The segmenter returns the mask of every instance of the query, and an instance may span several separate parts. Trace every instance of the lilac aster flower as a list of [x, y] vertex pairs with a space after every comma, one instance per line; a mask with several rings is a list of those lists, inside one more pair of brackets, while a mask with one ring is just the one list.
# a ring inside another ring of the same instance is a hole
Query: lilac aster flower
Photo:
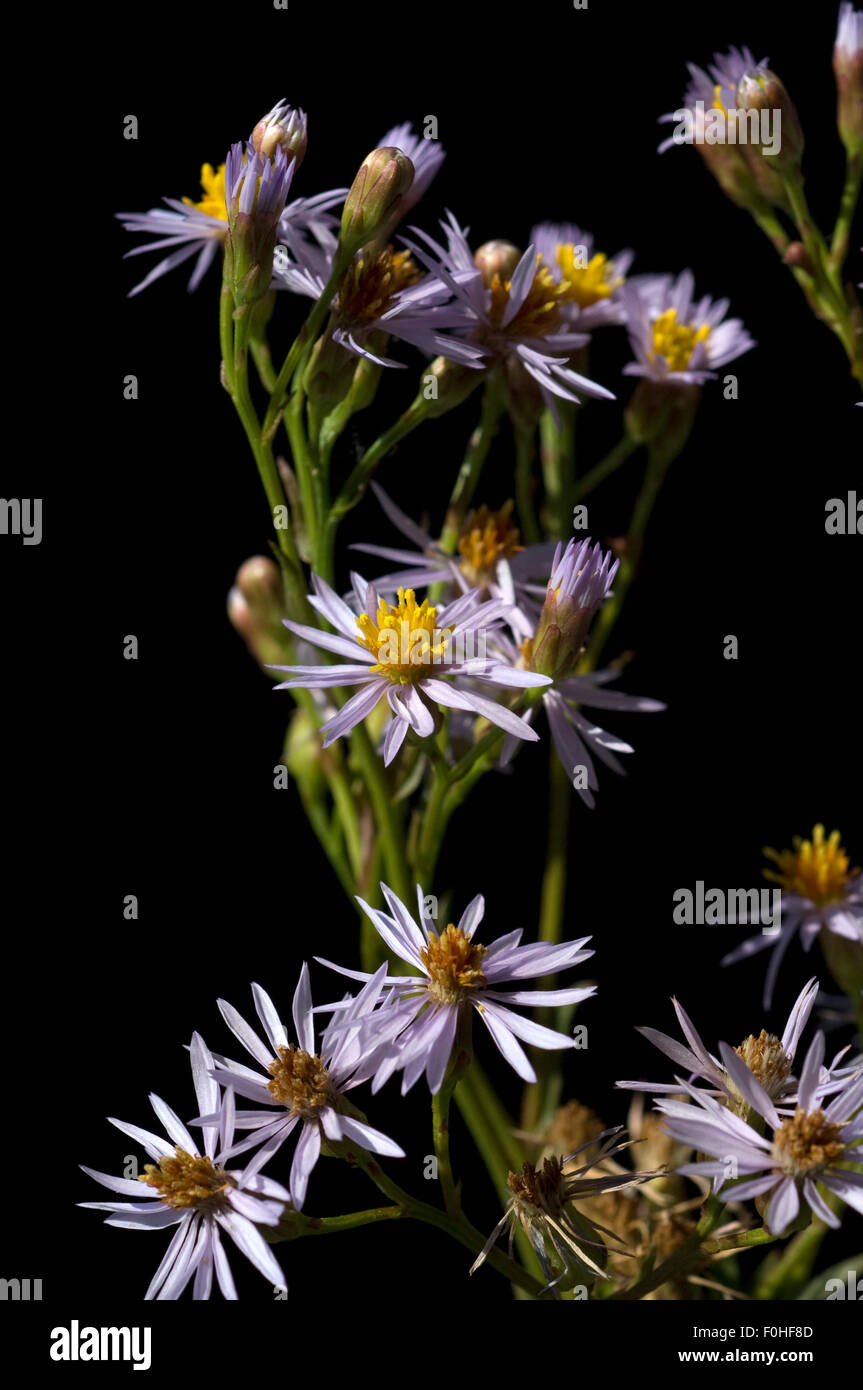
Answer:
[[553, 410], [555, 397], [579, 403], [581, 395], [613, 399], [613, 394], [567, 365], [573, 352], [587, 344], [590, 335], [573, 330], [564, 281], [557, 281], [531, 244], [523, 254], [505, 242], [489, 242], [473, 256], [464, 231], [450, 213], [447, 221], [441, 223], [447, 243], [445, 247], [417, 229], [412, 229], [434, 253], [435, 260], [413, 242], [405, 241], [417, 258], [443, 278], [468, 314], [471, 341], [484, 348], [488, 361], [504, 365], [509, 373], [522, 371], [538, 386], [543, 402]]
[[[716, 1191], [736, 1201], [759, 1196], [766, 1208], [765, 1225], [773, 1235], [782, 1235], [797, 1219], [802, 1198], [816, 1216], [834, 1229], [841, 1223], [819, 1195], [816, 1184], [822, 1184], [858, 1212], [863, 1213], [863, 1175], [838, 1166], [859, 1161], [863, 1136], [863, 1071], [852, 1076], [823, 1110], [818, 1101], [824, 1051], [824, 1034], [819, 1032], [808, 1049], [799, 1082], [794, 1115], [782, 1116], [762, 1086], [731, 1048], [720, 1043], [721, 1058], [745, 1100], [772, 1132], [762, 1134], [708, 1094], [679, 1079], [680, 1090], [685, 1091], [694, 1104], [671, 1100], [657, 1102], [670, 1135], [713, 1158], [679, 1167], [678, 1173], [711, 1177]], [[725, 1189], [728, 1179], [741, 1178]]]
[[[804, 987], [794, 1004], [780, 1038], [761, 1029], [759, 1036], [749, 1035], [734, 1051], [776, 1104], [793, 1105], [797, 1089], [797, 1082], [791, 1071], [799, 1042], [818, 995], [818, 981], [813, 977]], [[659, 1031], [644, 1027], [637, 1030], [674, 1062], [687, 1070], [691, 1085], [697, 1080], [706, 1080], [708, 1093], [746, 1119], [750, 1107], [722, 1062], [709, 1052], [687, 1014], [676, 999], [671, 999], [687, 1045]], [[845, 1085], [845, 1072], [838, 1072], [838, 1064], [848, 1051], [845, 1047], [819, 1078], [818, 1099]], [[680, 1090], [676, 1083], [636, 1081], [617, 1081], [618, 1088], [658, 1094], [675, 1094]]]
[[[215, 169], [206, 162], [201, 169], [201, 200], [164, 198], [165, 208], [152, 208], [143, 213], [116, 213], [126, 230], [156, 238], [125, 253], [127, 258], [158, 250], [170, 251], [130, 293], [132, 297], [187, 260], [198, 257], [187, 290], [194, 291], [224, 244], [228, 231], [228, 213], [226, 199], [226, 163]], [[293, 240], [308, 232], [323, 235], [336, 223], [326, 215], [329, 208], [343, 201], [347, 190], [338, 189], [308, 198], [299, 198], [284, 206], [279, 216], [279, 234], [282, 240]], [[275, 123], [271, 131], [289, 128], [294, 141], [305, 135], [305, 116], [281, 102], [262, 122], [269, 127], [270, 116]], [[291, 158], [288, 185], [299, 161]], [[246, 153], [253, 160], [258, 156], [251, 142]]]
[[635, 254], [630, 250], [621, 251], [612, 257], [593, 251], [593, 235], [584, 232], [575, 224], [545, 222], [531, 229], [530, 240], [556, 283], [564, 288], [562, 301], [579, 329], [589, 330], [599, 325], [624, 323], [625, 319], [621, 295], [623, 284]]
[[[517, 648], [509, 638], [495, 634], [494, 643], [507, 660], [550, 675], [552, 684], [542, 691], [541, 700], [560, 761], [582, 799], [592, 809], [598, 784], [593, 756], [622, 775], [623, 769], [615, 754], [633, 752], [632, 747], [581, 714], [581, 706], [636, 712], [657, 712], [666, 708], [660, 701], [604, 689], [619, 673], [611, 670], [574, 674], [594, 616], [608, 594], [619, 564], [588, 538], [581, 541], [572, 540], [556, 547], [542, 612], [532, 635]], [[508, 738], [502, 748], [501, 767], [509, 764], [517, 745]], [[531, 720], [538, 706], [532, 707], [524, 717]]]
[[[551, 1006], [578, 1003], [595, 994], [595, 985], [549, 990], [500, 988], [569, 968], [593, 956], [593, 951], [583, 949], [589, 937], [570, 942], [520, 945], [522, 930], [512, 931], [485, 947], [473, 940], [485, 910], [484, 898], [478, 894], [468, 905], [458, 923], [437, 934], [425, 909], [422, 887], [417, 888], [419, 926], [389, 886], [380, 884], [389, 913], [357, 900], [390, 951], [419, 971], [416, 975], [386, 977], [387, 995], [379, 1008], [365, 1019], [363, 1045], [368, 1047], [362, 1070], [376, 1092], [395, 1071], [403, 1071], [402, 1095], [425, 1073], [432, 1095], [442, 1086], [460, 1018], [467, 1009], [477, 1012], [500, 1052], [520, 1077], [529, 1082], [536, 1081], [535, 1072], [517, 1038], [543, 1049], [563, 1049], [575, 1046], [575, 1040], [515, 1013], [513, 1006]], [[323, 960], [324, 964], [353, 979], [365, 980], [370, 977]]]
[[508, 605], [498, 599], [479, 603], [475, 589], [438, 610], [424, 601], [418, 604], [413, 590], [399, 590], [396, 605], [379, 599], [375, 587], [356, 575], [352, 576], [355, 612], [319, 576], [312, 575], [314, 590], [308, 601], [336, 628], [336, 635], [285, 619], [288, 630], [311, 644], [347, 659], [349, 664], [274, 667], [294, 674], [274, 689], [359, 685], [360, 689], [322, 728], [324, 747], [348, 733], [385, 698], [392, 715], [381, 748], [387, 765], [395, 758], [410, 728], [422, 739], [435, 732], [435, 706], [475, 712], [516, 738], [538, 740], [528, 723], [510, 709], [464, 686], [464, 678], [507, 689], [528, 689], [549, 683], [547, 677], [519, 670], [502, 659], [483, 655], [486, 635], [508, 611]]
[[648, 290], [642, 285], [626, 285], [623, 292], [629, 338], [637, 359], [623, 368], [624, 374], [643, 377], [667, 385], [700, 385], [717, 375], [713, 369], [726, 364], [755, 346], [739, 318], [723, 321], [729, 305], [728, 300], [711, 301], [708, 296], [693, 304], [694, 277], [688, 269], [676, 279], [653, 279]]
[[835, 43], [834, 47], [840, 50], [847, 62], [863, 53], [863, 10], [858, 10], [854, 8], [853, 4], [847, 1], [840, 5]]
[[[357, 252], [344, 276], [331, 306], [329, 330], [333, 341], [350, 353], [387, 367], [402, 367], [406, 364], [384, 356], [377, 344], [388, 336], [403, 340], [430, 357], [441, 356], [466, 366], [482, 368], [484, 355], [478, 346], [459, 340], [446, 330], [466, 330], [471, 325], [463, 304], [453, 301], [450, 286], [436, 273], [423, 273], [410, 252], [375, 242]], [[328, 234], [314, 242], [304, 238], [281, 236], [288, 254], [279, 257], [274, 267], [273, 286], [318, 299], [331, 275], [338, 241]]]
[[764, 875], [781, 886], [782, 923], [778, 934], [762, 933], [746, 941], [722, 958], [721, 965], [733, 964], [769, 947], [773, 953], [765, 979], [764, 1005], [770, 1007], [777, 976], [783, 957], [794, 936], [799, 932], [804, 949], [808, 951], [822, 929], [836, 940], [827, 942], [827, 949], [847, 958], [846, 966], [853, 969], [854, 959], [863, 965], [863, 880], [859, 868], [851, 868], [849, 856], [842, 847], [838, 830], [826, 837], [823, 825], [815, 825], [811, 842], [795, 836], [792, 849], [779, 852], [768, 848], [764, 853], [777, 867], [777, 871], [766, 870]]
[[[738, 108], [737, 87], [745, 74], [756, 74], [767, 68], [768, 58], [757, 62], [748, 48], [738, 49], [733, 46], [727, 54], [716, 53], [707, 72], [693, 64], [686, 64], [691, 78], [685, 94], [683, 107], [672, 113], [666, 113], [659, 117], [659, 121], [680, 123], [684, 109], [689, 114], [694, 142], [700, 145], [704, 142], [704, 116], [711, 111], [725, 114]], [[692, 143], [688, 140], [678, 141], [672, 136], [664, 140], [657, 149], [661, 153], [678, 143]]]
[[220, 1105], [219, 1088], [211, 1075], [215, 1061], [200, 1036], [194, 1034], [190, 1050], [193, 1080], [199, 1106], [206, 1111], [216, 1111], [214, 1126], [206, 1132], [203, 1155], [174, 1111], [160, 1098], [151, 1094], [150, 1101], [166, 1132], [169, 1142], [153, 1132], [111, 1118], [110, 1123], [141, 1144], [153, 1161], [138, 1179], [116, 1177], [82, 1166], [83, 1170], [105, 1187], [125, 1197], [143, 1198], [142, 1184], [152, 1189], [152, 1200], [79, 1203], [83, 1207], [110, 1212], [105, 1224], [134, 1229], [156, 1230], [171, 1226], [178, 1227], [144, 1297], [148, 1300], [178, 1300], [194, 1273], [194, 1299], [209, 1299], [214, 1271], [224, 1298], [235, 1301], [237, 1294], [222, 1241], [224, 1233], [274, 1287], [287, 1289], [282, 1271], [256, 1226], [277, 1226], [290, 1194], [276, 1182], [250, 1170], [237, 1174], [222, 1167], [233, 1141], [234, 1119], [233, 1091], [229, 1087]]
[[[508, 619], [524, 637], [532, 634], [540, 609], [531, 596], [541, 591], [528, 582], [547, 572], [554, 550], [554, 542], [542, 543], [525, 548], [519, 544], [519, 532], [511, 517], [512, 502], [495, 511], [484, 506], [468, 512], [463, 520], [457, 544], [457, 554], [451, 556], [424, 530], [410, 519], [375, 482], [369, 484], [387, 517], [418, 549], [408, 550], [363, 543], [352, 544], [352, 549], [402, 563], [409, 567], [376, 578], [374, 582], [378, 592], [393, 593], [400, 587], [424, 586], [443, 581], [462, 594], [475, 588], [483, 598], [501, 599], [513, 609]], [[522, 608], [534, 611], [533, 623], [521, 612]]]
[[[334, 1143], [348, 1138], [371, 1152], [402, 1158], [405, 1152], [384, 1134], [370, 1126], [344, 1098], [344, 1092], [359, 1083], [363, 1054], [353, 1025], [364, 1018], [379, 1000], [386, 967], [381, 968], [354, 999], [345, 1001], [337, 1037], [329, 1028], [322, 1036], [320, 1052], [315, 1051], [313, 1008], [308, 968], [304, 962], [291, 1007], [298, 1044], [292, 1044], [269, 995], [256, 983], [252, 987], [256, 1010], [267, 1037], [266, 1044], [230, 1004], [220, 999], [217, 1004], [230, 1030], [267, 1074], [262, 1074], [229, 1059], [216, 1057], [216, 1079], [242, 1096], [268, 1106], [269, 1110], [236, 1112], [236, 1128], [253, 1130], [251, 1137], [226, 1147], [226, 1158], [256, 1147], [258, 1151], [245, 1169], [247, 1174], [255, 1173], [274, 1155], [298, 1125], [302, 1125], [291, 1168], [290, 1199], [295, 1210], [302, 1211], [310, 1176], [320, 1156], [322, 1137]], [[209, 1126], [217, 1122], [218, 1115], [203, 1113], [191, 1123]]]

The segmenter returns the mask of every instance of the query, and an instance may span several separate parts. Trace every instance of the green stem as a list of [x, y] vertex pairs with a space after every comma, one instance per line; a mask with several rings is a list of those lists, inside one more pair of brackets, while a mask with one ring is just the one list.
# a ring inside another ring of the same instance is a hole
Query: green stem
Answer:
[[545, 494], [545, 524], [547, 533], [557, 539], [565, 539], [571, 530], [572, 509], [574, 504], [575, 432], [576, 406], [572, 403], [558, 399], [557, 405], [560, 427], [549, 409], [545, 409], [540, 419], [540, 452]]
[[504, 407], [502, 395], [496, 383], [490, 378], [485, 385], [479, 422], [472, 433], [451, 494], [440, 542], [442, 549], [448, 554], [454, 554], [458, 540], [463, 519], [471, 503], [484, 464], [498, 430]]
[[603, 459], [576, 482], [572, 492], [572, 502], [574, 506], [603, 481], [619, 469], [622, 465], [639, 447], [638, 442], [626, 433]]
[[516, 425], [515, 431], [516, 443], [516, 461], [515, 484], [517, 506], [521, 531], [527, 545], [537, 544], [541, 537], [534, 506], [533, 469], [536, 451], [535, 431], [524, 426]]
[[836, 273], [841, 272], [847, 254], [852, 224], [860, 191], [863, 174], [863, 153], [847, 155], [846, 176], [841, 197], [839, 211], [833, 234], [830, 253], [830, 262]]
[[323, 324], [345, 271], [352, 258], [339, 248], [335, 255], [330, 276], [324, 289], [318, 298], [289, 351], [276, 378], [263, 424], [263, 430], [265, 434], [274, 428], [293, 374], [304, 354], [311, 350]]

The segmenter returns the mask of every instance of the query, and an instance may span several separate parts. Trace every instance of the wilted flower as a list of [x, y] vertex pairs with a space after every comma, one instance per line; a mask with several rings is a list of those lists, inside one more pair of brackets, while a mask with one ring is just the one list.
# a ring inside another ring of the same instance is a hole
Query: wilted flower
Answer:
[[[568, 1156], [546, 1158], [539, 1169], [527, 1162], [520, 1173], [509, 1172], [507, 1184], [513, 1195], [506, 1210], [470, 1270], [471, 1275], [482, 1264], [505, 1228], [510, 1227], [510, 1253], [517, 1222], [524, 1229], [538, 1257], [548, 1282], [545, 1292], [551, 1291], [568, 1277], [584, 1271], [603, 1277], [606, 1270], [587, 1252], [586, 1245], [599, 1249], [604, 1258], [607, 1246], [600, 1236], [600, 1231], [616, 1240], [614, 1233], [598, 1226], [571, 1205], [580, 1198], [593, 1199], [601, 1195], [640, 1185], [658, 1176], [654, 1173], [599, 1174], [593, 1177], [587, 1176], [599, 1163], [630, 1146], [622, 1126], [600, 1132]], [[593, 1156], [583, 1166], [573, 1169], [568, 1167], [577, 1155], [590, 1148]], [[620, 1254], [632, 1253], [614, 1244], [609, 1248]], [[555, 1272], [552, 1262], [556, 1258], [561, 1272]]]
[[79, 1203], [84, 1207], [110, 1212], [107, 1225], [149, 1230], [173, 1226], [178, 1228], [145, 1294], [145, 1300], [178, 1300], [194, 1273], [194, 1299], [202, 1300], [210, 1297], [214, 1271], [224, 1298], [234, 1301], [237, 1295], [221, 1236], [226, 1234], [270, 1284], [286, 1290], [284, 1276], [257, 1225], [277, 1226], [290, 1196], [281, 1185], [256, 1173], [260, 1164], [238, 1173], [223, 1168], [233, 1141], [234, 1125], [233, 1091], [229, 1089], [220, 1104], [219, 1085], [212, 1079], [213, 1057], [196, 1032], [190, 1050], [194, 1086], [200, 1109], [214, 1113], [214, 1124], [205, 1134], [203, 1155], [174, 1111], [155, 1094], [150, 1101], [171, 1142], [145, 1129], [112, 1118], [109, 1122], [142, 1145], [153, 1162], [146, 1165], [141, 1178], [119, 1178], [81, 1166], [96, 1181], [122, 1196], [143, 1198], [142, 1184], [151, 1189], [150, 1200]]

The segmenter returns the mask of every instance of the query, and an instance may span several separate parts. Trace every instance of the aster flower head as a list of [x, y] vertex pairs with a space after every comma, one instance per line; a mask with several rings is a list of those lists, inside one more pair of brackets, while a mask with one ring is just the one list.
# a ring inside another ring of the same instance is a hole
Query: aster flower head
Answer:
[[679, 1089], [689, 1097], [689, 1103], [668, 1099], [657, 1102], [670, 1135], [709, 1156], [707, 1160], [681, 1166], [679, 1173], [713, 1178], [714, 1190], [735, 1201], [756, 1198], [765, 1212], [765, 1226], [774, 1235], [782, 1235], [798, 1218], [802, 1200], [818, 1218], [834, 1229], [841, 1224], [819, 1193], [816, 1184], [823, 1185], [858, 1212], [863, 1213], [863, 1174], [845, 1169], [842, 1164], [859, 1162], [863, 1135], [863, 1070], [850, 1075], [823, 1109], [819, 1097], [825, 1046], [823, 1033], [818, 1032], [809, 1047], [801, 1070], [794, 1113], [783, 1116], [758, 1080], [725, 1043], [720, 1044], [721, 1059], [734, 1078], [754, 1115], [765, 1123], [763, 1134], [705, 1092], [678, 1078]]
[[823, 824], [814, 827], [811, 841], [794, 836], [792, 848], [779, 852], [767, 848], [764, 855], [777, 867], [765, 871], [765, 876], [781, 886], [782, 923], [778, 934], [761, 934], [746, 941], [722, 958], [721, 965], [732, 964], [769, 947], [773, 953], [765, 979], [764, 1004], [769, 1008], [782, 959], [794, 936], [799, 932], [803, 947], [808, 952], [819, 933], [830, 965], [843, 989], [847, 973], [849, 992], [863, 984], [863, 877], [859, 868], [852, 868], [849, 856], [842, 846], [839, 832], [835, 830], [827, 837]]
[[[456, 334], [470, 326], [463, 305], [453, 302], [450, 287], [439, 275], [424, 272], [408, 250], [396, 250], [393, 245], [376, 241], [358, 251], [345, 271], [332, 304], [326, 338], [342, 350], [347, 363], [353, 354], [383, 366], [401, 368], [405, 364], [383, 354], [389, 336], [408, 343], [428, 357], [440, 356], [470, 368], [482, 368], [484, 355], [479, 347], [461, 340]], [[277, 258], [272, 286], [318, 299], [332, 274], [338, 244], [334, 236], [323, 236], [314, 241], [300, 236], [283, 237], [285, 254]]]
[[566, 281], [556, 280], [532, 244], [523, 254], [506, 242], [485, 243], [473, 256], [466, 233], [451, 214], [442, 225], [446, 242], [445, 247], [417, 229], [413, 229], [434, 255], [404, 239], [417, 258], [444, 278], [467, 310], [472, 324], [470, 339], [484, 348], [487, 361], [504, 367], [512, 391], [520, 376], [539, 391], [542, 402], [555, 412], [555, 397], [579, 403], [582, 395], [613, 399], [614, 394], [569, 367], [570, 355], [589, 341], [589, 335], [573, 329]]
[[194, 1034], [190, 1050], [193, 1080], [199, 1107], [214, 1112], [214, 1122], [205, 1135], [203, 1154], [175, 1112], [157, 1095], [149, 1098], [168, 1138], [113, 1118], [109, 1122], [142, 1145], [152, 1161], [138, 1179], [116, 1177], [82, 1166], [83, 1171], [116, 1194], [141, 1200], [79, 1203], [85, 1207], [110, 1213], [105, 1224], [133, 1229], [154, 1230], [178, 1227], [145, 1295], [145, 1300], [178, 1300], [194, 1274], [194, 1299], [210, 1298], [214, 1272], [224, 1298], [235, 1301], [237, 1294], [222, 1240], [225, 1234], [272, 1286], [286, 1289], [283, 1273], [257, 1226], [276, 1226], [290, 1197], [281, 1185], [251, 1169], [237, 1173], [223, 1167], [233, 1143], [235, 1117], [233, 1091], [229, 1087], [223, 1098], [211, 1074], [215, 1061], [200, 1036]]
[[[509, 500], [495, 510], [484, 505], [468, 511], [461, 521], [455, 552], [452, 556], [425, 530], [409, 518], [375, 482], [370, 485], [387, 518], [417, 549], [411, 550], [361, 543], [352, 544], [352, 549], [398, 562], [407, 567], [376, 578], [374, 584], [379, 593], [395, 593], [398, 588], [444, 583], [460, 594], [475, 588], [482, 598], [501, 599], [512, 606], [508, 621], [526, 636], [532, 633], [540, 609], [534, 599], [535, 585], [530, 582], [547, 573], [554, 547], [551, 542], [525, 547], [521, 545], [519, 530], [512, 517], [512, 504]], [[533, 623], [523, 616], [521, 609], [529, 610], [534, 616]]]
[[419, 202], [438, 172], [446, 156], [445, 150], [438, 140], [415, 133], [411, 124], [407, 121], [388, 130], [378, 143], [382, 147], [396, 147], [410, 160], [414, 170], [414, 177], [411, 186], [403, 196], [399, 212], [402, 217]]
[[272, 667], [291, 673], [276, 689], [357, 686], [361, 687], [321, 729], [325, 747], [351, 730], [385, 699], [391, 716], [381, 744], [385, 765], [393, 761], [410, 729], [421, 739], [434, 733], [439, 707], [470, 711], [487, 719], [515, 738], [536, 741], [537, 737], [525, 720], [504, 705], [476, 692], [476, 682], [505, 690], [524, 690], [548, 683], [548, 678], [519, 670], [501, 658], [485, 654], [487, 636], [508, 613], [508, 605], [501, 600], [479, 601], [475, 589], [439, 609], [417, 599], [414, 590], [399, 589], [394, 605], [379, 598], [375, 586], [353, 574], [353, 609], [323, 581], [313, 574], [314, 593], [308, 596], [311, 605], [337, 629], [335, 634], [285, 619], [286, 628], [308, 643], [347, 659], [348, 664]]
[[[523, 637], [520, 625], [508, 617], [508, 622], [520, 645], [504, 634], [496, 633], [492, 642], [503, 658], [528, 670], [551, 672], [551, 683], [542, 691], [540, 699], [524, 716], [531, 721], [540, 706], [544, 709], [559, 759], [575, 790], [588, 807], [593, 808], [598, 782], [594, 757], [621, 775], [624, 770], [616, 755], [635, 751], [631, 746], [581, 714], [581, 707], [619, 710], [623, 712], [657, 712], [666, 708], [660, 701], [606, 689], [620, 673], [612, 669], [575, 674], [577, 659], [588, 636], [591, 620], [609, 592], [618, 566], [609, 553], [588, 539], [557, 545], [546, 590], [545, 602], [538, 622], [523, 605], [519, 612], [531, 635]], [[519, 745], [508, 737], [502, 748], [500, 766], [507, 766]]]
[[[438, 933], [426, 911], [422, 888], [417, 886], [417, 920], [387, 885], [380, 884], [389, 911], [373, 908], [360, 898], [356, 899], [389, 950], [413, 967], [416, 975], [385, 977], [386, 996], [381, 1006], [365, 1020], [363, 1046], [367, 1048], [362, 1070], [375, 1092], [397, 1071], [403, 1072], [402, 1095], [425, 1073], [431, 1093], [436, 1095], [444, 1080], [460, 1021], [476, 1013], [504, 1058], [522, 1079], [535, 1082], [536, 1076], [518, 1038], [540, 1048], [556, 1050], [576, 1046], [573, 1039], [515, 1013], [514, 1007], [575, 1004], [595, 994], [595, 985], [548, 990], [502, 988], [577, 965], [594, 954], [584, 949], [589, 937], [570, 942], [521, 945], [522, 929], [512, 931], [485, 946], [473, 939], [486, 909], [481, 894], [471, 901], [458, 922]], [[322, 960], [323, 964], [351, 978], [366, 980], [371, 977]]]
[[561, 301], [579, 328], [589, 330], [601, 325], [623, 323], [625, 318], [622, 301], [622, 287], [635, 254], [629, 249], [612, 256], [594, 251], [594, 238], [574, 224], [545, 222], [532, 227], [529, 238], [542, 262], [550, 271], [554, 281], [561, 286]]
[[[733, 1051], [741, 1063], [752, 1074], [773, 1102], [787, 1106], [794, 1103], [798, 1084], [792, 1069], [799, 1042], [818, 995], [818, 982], [814, 977], [804, 986], [791, 1010], [780, 1038], [762, 1028], [758, 1035], [751, 1034]], [[719, 1058], [709, 1052], [690, 1018], [676, 999], [671, 999], [686, 1045], [655, 1029], [640, 1027], [637, 1031], [686, 1072], [690, 1083], [707, 1082], [706, 1092], [744, 1119], [750, 1115], [750, 1104], [737, 1082], [738, 1067], [731, 1073]], [[843, 1086], [845, 1074], [837, 1066], [847, 1049], [843, 1050], [830, 1067], [824, 1068], [818, 1082], [818, 1099]], [[677, 1094], [680, 1088], [673, 1082], [618, 1081], [618, 1088], [654, 1094]]]
[[716, 375], [715, 369], [735, 359], [755, 345], [739, 319], [725, 320], [729, 300], [711, 301], [709, 296], [693, 303], [694, 277], [688, 269], [675, 279], [671, 277], [652, 279], [647, 287], [632, 283], [624, 288], [628, 332], [636, 360], [623, 368], [624, 374], [646, 378], [663, 386], [701, 385]]
[[[512, 1196], [503, 1215], [470, 1270], [471, 1275], [479, 1268], [504, 1230], [509, 1227], [510, 1255], [517, 1224], [524, 1229], [539, 1259], [548, 1282], [544, 1292], [551, 1292], [562, 1282], [585, 1272], [605, 1278], [606, 1271], [586, 1247], [598, 1250], [603, 1260], [608, 1248], [619, 1255], [633, 1253], [615, 1244], [609, 1247], [599, 1232], [616, 1241], [614, 1233], [598, 1225], [572, 1205], [580, 1199], [593, 1200], [606, 1194], [638, 1186], [656, 1177], [655, 1173], [603, 1173], [590, 1177], [591, 1170], [630, 1146], [623, 1127], [618, 1126], [596, 1134], [579, 1148], [565, 1157], [554, 1155], [545, 1158], [540, 1167], [526, 1162], [519, 1173], [510, 1172], [506, 1181]], [[591, 1150], [589, 1160], [573, 1169], [572, 1161], [587, 1150]]]
[[684, 138], [668, 137], [659, 146], [660, 153], [679, 143], [694, 143], [701, 147], [705, 145], [705, 117], [719, 113], [725, 116], [738, 108], [738, 87], [745, 75], [760, 73], [766, 70], [767, 58], [757, 61], [747, 47], [740, 49], [732, 46], [728, 53], [715, 53], [707, 71], [691, 63], [687, 64], [690, 80], [685, 93], [683, 106], [672, 113], [666, 113], [658, 118], [661, 123], [672, 122], [679, 124], [684, 114], [689, 118]]
[[[357, 1073], [364, 1059], [354, 1026], [373, 1009], [380, 997], [385, 967], [380, 969], [354, 999], [345, 1000], [337, 1037], [330, 1028], [323, 1033], [319, 1052], [315, 1050], [314, 1016], [308, 968], [304, 963], [293, 999], [292, 1013], [297, 1041], [293, 1045], [269, 995], [257, 983], [252, 986], [255, 1007], [266, 1036], [266, 1043], [226, 1000], [217, 1001], [226, 1025], [264, 1071], [263, 1075], [240, 1063], [216, 1056], [216, 1080], [239, 1094], [270, 1109], [236, 1112], [236, 1128], [251, 1130], [251, 1137], [226, 1146], [226, 1158], [257, 1148], [245, 1172], [251, 1175], [264, 1166], [299, 1125], [301, 1129], [291, 1168], [290, 1199], [295, 1210], [302, 1211], [310, 1176], [320, 1156], [322, 1141], [338, 1143], [347, 1138], [369, 1151], [400, 1158], [405, 1154], [395, 1142], [369, 1125], [343, 1094], [358, 1083]], [[203, 1112], [193, 1123], [208, 1127], [218, 1122], [217, 1114]]]

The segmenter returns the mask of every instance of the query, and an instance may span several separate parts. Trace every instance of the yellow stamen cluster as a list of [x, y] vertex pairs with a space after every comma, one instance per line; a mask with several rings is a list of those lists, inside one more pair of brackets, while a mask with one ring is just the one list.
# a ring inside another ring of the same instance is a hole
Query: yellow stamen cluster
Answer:
[[291, 1108], [294, 1114], [311, 1116], [322, 1107], [332, 1103], [334, 1096], [325, 1064], [319, 1057], [291, 1045], [279, 1048], [277, 1057], [268, 1067], [272, 1079], [266, 1087], [275, 1100]]
[[347, 324], [368, 323], [380, 317], [389, 309], [395, 296], [421, 279], [422, 272], [408, 251], [395, 251], [389, 246], [377, 255], [370, 255], [361, 251], [351, 263], [340, 286], [335, 308], [338, 318]]
[[431, 664], [445, 659], [454, 627], [436, 628], [437, 609], [429, 605], [428, 598], [418, 605], [414, 590], [399, 588], [395, 605], [380, 600], [375, 622], [368, 614], [362, 613], [356, 621], [362, 635], [356, 639], [377, 659], [373, 671], [401, 684], [412, 683], [428, 672], [426, 668]]
[[613, 266], [605, 254], [596, 253], [585, 266], [578, 263], [577, 247], [571, 244], [560, 244], [556, 250], [556, 259], [562, 275], [567, 299], [583, 308], [589, 307], [601, 300], [609, 298], [623, 283], [623, 276], [613, 276]]
[[842, 899], [848, 882], [860, 873], [860, 868], [851, 869], [849, 857], [841, 846], [839, 832], [834, 830], [829, 837], [825, 837], [824, 825], [814, 826], [811, 842], [795, 836], [793, 840], [793, 849], [779, 852], [769, 848], [764, 850], [765, 855], [777, 865], [778, 873], [765, 869], [765, 877], [780, 884], [786, 891], [798, 894], [818, 907], [823, 907]]
[[651, 362], [657, 357], [664, 357], [670, 370], [675, 371], [682, 371], [687, 369], [695, 347], [708, 338], [710, 331], [709, 325], [703, 324], [697, 328], [693, 325], [678, 322], [676, 309], [672, 307], [659, 314], [652, 326], [652, 350], [649, 355]]
[[421, 949], [420, 957], [430, 979], [429, 989], [443, 1004], [458, 1004], [475, 991], [486, 988], [487, 982], [480, 964], [488, 951], [484, 946], [472, 943], [462, 930], [450, 923], [439, 937], [434, 932], [430, 932], [428, 946]]
[[[771, 1098], [775, 1100], [780, 1096], [791, 1069], [791, 1063], [779, 1038], [762, 1029], [758, 1037], [750, 1035], [735, 1051], [760, 1083]], [[730, 1108], [743, 1117], [749, 1108], [749, 1103], [737, 1092], [729, 1076], [729, 1084], [737, 1096]]]
[[147, 1164], [139, 1181], [156, 1189], [161, 1200], [174, 1209], [197, 1207], [207, 1203], [223, 1201], [225, 1190], [235, 1184], [224, 1169], [215, 1166], [209, 1157], [190, 1154], [178, 1147], [173, 1155], [162, 1156], [157, 1165]]
[[[537, 267], [532, 285], [518, 311], [503, 330], [509, 336], [517, 338], [542, 338], [559, 326], [561, 321], [560, 306], [566, 301], [566, 287], [564, 282], [556, 281], [548, 267], [542, 265], [542, 257], [537, 255]], [[489, 315], [493, 327], [499, 330], [508, 304], [512, 280], [503, 278], [495, 272], [487, 283], [492, 295]]]
[[461, 569], [471, 586], [483, 588], [493, 578], [497, 562], [523, 549], [519, 544], [519, 531], [511, 517], [513, 502], [508, 500], [501, 509], [495, 511], [483, 506], [467, 513], [458, 542], [458, 551], [462, 558]]
[[839, 1136], [840, 1126], [827, 1120], [822, 1109], [807, 1113], [798, 1107], [793, 1117], [786, 1118], [774, 1137], [774, 1154], [778, 1162], [789, 1175], [796, 1176], [827, 1166], [841, 1158], [846, 1151], [846, 1146]]
[[221, 164], [215, 172], [211, 164], [205, 163], [202, 167], [200, 180], [204, 195], [200, 201], [196, 202], [189, 198], [182, 197], [183, 203], [213, 218], [228, 221], [225, 193], [225, 164]]

